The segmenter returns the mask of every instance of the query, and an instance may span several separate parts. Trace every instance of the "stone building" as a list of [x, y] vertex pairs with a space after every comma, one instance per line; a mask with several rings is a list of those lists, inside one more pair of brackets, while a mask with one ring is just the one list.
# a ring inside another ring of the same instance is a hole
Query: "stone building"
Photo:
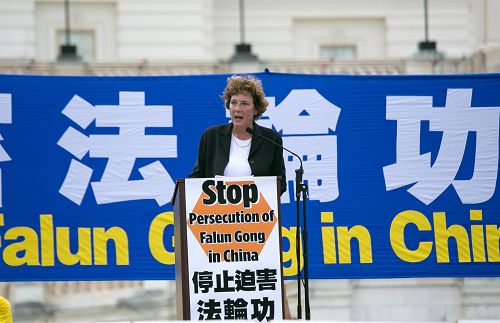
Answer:
[[[340, 74], [492, 73], [500, 71], [500, 0], [428, 0], [427, 39], [424, 15], [424, 0], [139, 0], [69, 0], [69, 30], [65, 20], [65, 0], [0, 0], [0, 74], [126, 75], [159, 75], [255, 72], [268, 68], [274, 72]], [[312, 319], [366, 321], [455, 321], [459, 319], [498, 319], [500, 315], [500, 278], [403, 279], [311, 281]], [[0, 294], [7, 297], [14, 306], [16, 322], [30, 322], [35, 319], [64, 322], [78, 320], [163, 320], [175, 318], [175, 290], [171, 281], [109, 281], [103, 282], [32, 282], [0, 283]], [[61, 47], [68, 44], [76, 45], [77, 59], [61, 57]], [[288, 289], [291, 308], [295, 313], [295, 282], [288, 282]], [[240, 24], [240, 9], [244, 9], [244, 23]]]

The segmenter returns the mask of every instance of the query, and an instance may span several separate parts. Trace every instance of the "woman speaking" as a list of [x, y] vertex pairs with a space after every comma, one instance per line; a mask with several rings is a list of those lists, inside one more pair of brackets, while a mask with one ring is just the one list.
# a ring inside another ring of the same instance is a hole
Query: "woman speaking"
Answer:
[[[276, 131], [257, 125], [255, 121], [266, 111], [268, 105], [262, 86], [261, 81], [251, 76], [232, 76], [227, 79], [227, 85], [222, 96], [226, 109], [230, 110], [231, 123], [224, 125], [212, 126], [203, 132], [199, 144], [198, 157], [193, 170], [189, 177], [194, 178], [211, 178], [219, 175], [235, 177], [240, 176], [281, 176], [280, 193], [285, 193], [287, 186], [282, 145], [282, 138]], [[286, 295], [284, 299], [285, 319], [291, 319]], [[266, 137], [278, 144], [278, 146], [260, 136]]]
[[[230, 110], [231, 123], [224, 125], [213, 126], [204, 131], [200, 140], [197, 160], [193, 170], [189, 177], [196, 178], [210, 178], [218, 175], [225, 176], [281, 176], [281, 194], [285, 192], [287, 186], [283, 155], [283, 149], [260, 136], [267, 137], [281, 146], [283, 140], [276, 131], [257, 125], [255, 121], [266, 111], [268, 104], [262, 86], [261, 81], [251, 76], [232, 76], [227, 79], [227, 85], [222, 96], [226, 109]], [[251, 134], [246, 128], [251, 128]]]

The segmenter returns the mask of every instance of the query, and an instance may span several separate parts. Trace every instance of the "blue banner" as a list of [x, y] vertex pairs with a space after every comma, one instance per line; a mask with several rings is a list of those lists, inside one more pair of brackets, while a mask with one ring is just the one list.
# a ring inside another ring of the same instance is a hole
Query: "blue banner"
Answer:
[[[307, 218], [309, 278], [348, 278], [500, 276], [500, 202], [497, 190], [499, 158], [500, 75], [396, 76], [344, 76], [261, 73], [255, 75], [261, 79], [270, 105], [258, 123], [275, 129], [282, 135], [284, 146], [302, 156], [304, 163], [304, 178], [308, 188]], [[229, 122], [221, 97], [228, 75], [150, 77], [68, 77], [3, 75], [0, 81], [0, 281], [87, 280], [141, 280], [174, 279], [173, 213], [170, 201], [177, 179], [187, 177], [195, 162], [200, 135], [206, 127]], [[284, 275], [291, 278], [296, 272], [295, 246], [296, 222], [294, 179], [298, 161], [285, 151], [288, 191], [281, 197]]]

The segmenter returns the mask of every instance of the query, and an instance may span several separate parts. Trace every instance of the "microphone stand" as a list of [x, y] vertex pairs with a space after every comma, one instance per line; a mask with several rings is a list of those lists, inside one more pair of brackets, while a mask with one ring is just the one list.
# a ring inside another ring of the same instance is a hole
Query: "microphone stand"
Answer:
[[[303, 244], [304, 269], [304, 275], [305, 311], [305, 319], [310, 320], [309, 286], [308, 273], [307, 237], [306, 214], [306, 205], [307, 185], [303, 181], [303, 175], [304, 173], [302, 160], [300, 156], [267, 137], [263, 135], [256, 133], [254, 129], [247, 127], [246, 131], [251, 134], [262, 138], [285, 150], [298, 158], [301, 166], [295, 170], [296, 177], [295, 175], [296, 217], [297, 226], [296, 239], [297, 274], [297, 296], [298, 300], [297, 305], [297, 318], [302, 320], [302, 303], [301, 286], [302, 282], [300, 268], [301, 262], [300, 248]], [[300, 227], [300, 201], [302, 195], [302, 202], [303, 208], [302, 212], [303, 222], [303, 232], [301, 240]], [[300, 243], [302, 239], [304, 243]]]
[[[307, 186], [303, 181], [303, 167], [301, 158], [297, 155], [291, 152], [293, 154], [300, 160], [300, 167], [295, 170], [296, 176], [295, 180], [296, 182], [295, 188], [296, 204], [296, 213], [297, 229], [298, 231], [296, 235], [296, 251], [298, 274], [297, 272], [298, 293], [297, 318], [302, 320], [301, 282], [300, 267], [301, 261], [300, 252], [301, 240], [303, 240], [304, 273], [303, 284], [304, 282], [305, 314], [305, 319], [310, 320], [309, 288], [308, 269], [308, 247], [307, 224], [306, 208]], [[300, 205], [301, 196], [302, 196], [302, 200], [303, 210], [302, 208], [303, 228], [302, 239], [300, 239]]]
[[307, 188], [306, 184], [302, 183], [301, 185], [302, 193], [303, 217], [303, 231], [304, 249], [303, 254], [304, 252], [304, 280], [305, 302], [305, 319], [310, 321], [311, 317], [309, 298], [309, 293], [308, 258], [308, 241], [306, 220], [307, 218], [306, 214]]

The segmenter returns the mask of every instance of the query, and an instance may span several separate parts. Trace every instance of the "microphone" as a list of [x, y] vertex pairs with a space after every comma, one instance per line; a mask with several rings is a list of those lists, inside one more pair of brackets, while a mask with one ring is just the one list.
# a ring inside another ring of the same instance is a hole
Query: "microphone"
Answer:
[[300, 162], [300, 166], [298, 170], [296, 170], [297, 175], [300, 175], [296, 184], [300, 184], [302, 181], [303, 167], [303, 163], [301, 157], [297, 154], [281, 145], [273, 140], [261, 134], [255, 132], [255, 130], [247, 126], [246, 131], [251, 134], [257, 136], [266, 140], [281, 148], [290, 153], [298, 158]]
[[[297, 229], [300, 225], [300, 205], [299, 207], [301, 191], [302, 192], [303, 206], [303, 231], [302, 235], [304, 250], [303, 248], [304, 266], [304, 275], [305, 305], [305, 316], [306, 320], [310, 320], [309, 290], [308, 275], [308, 256], [306, 218], [306, 198], [307, 186], [302, 183], [303, 175], [303, 163], [300, 156], [271, 139], [261, 134], [256, 133], [254, 129], [247, 127], [246, 132], [264, 139], [285, 150], [298, 158], [300, 162], [300, 168], [295, 170], [296, 176], [295, 190], [296, 200], [297, 222]], [[297, 290], [298, 306], [297, 304], [298, 319], [302, 318], [301, 283], [300, 269], [297, 274], [297, 284], [298, 292]], [[301, 235], [296, 233], [296, 246], [297, 268], [301, 268], [300, 263], [300, 244]]]

